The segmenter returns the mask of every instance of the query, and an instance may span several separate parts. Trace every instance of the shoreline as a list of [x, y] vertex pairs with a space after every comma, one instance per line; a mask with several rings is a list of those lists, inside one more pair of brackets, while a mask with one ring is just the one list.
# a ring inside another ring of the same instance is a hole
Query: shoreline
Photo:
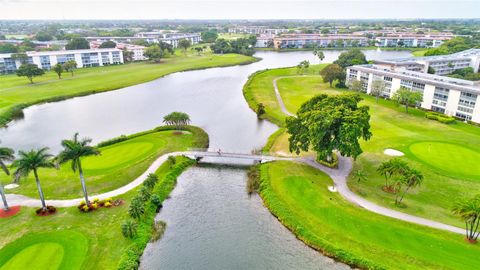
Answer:
[[0, 114], [0, 128], [7, 128], [11, 122], [17, 119], [21, 119], [23, 116], [23, 110], [31, 106], [62, 101], [65, 100], [77, 97], [82, 97], [106, 92], [115, 91], [131, 86], [149, 82], [156, 80], [175, 73], [208, 69], [212, 68], [216, 68], [246, 65], [251, 64], [257, 62], [262, 59], [258, 57], [248, 56], [251, 59], [238, 63], [228, 64], [224, 64], [213, 66], [197, 67], [189, 68], [185, 69], [164, 74], [153, 79], [148, 79], [131, 85], [127, 85], [119, 87], [114, 87], [99, 91], [97, 90], [87, 90], [73, 94], [67, 94], [38, 100], [33, 102], [25, 103], [19, 103], [6, 110]]

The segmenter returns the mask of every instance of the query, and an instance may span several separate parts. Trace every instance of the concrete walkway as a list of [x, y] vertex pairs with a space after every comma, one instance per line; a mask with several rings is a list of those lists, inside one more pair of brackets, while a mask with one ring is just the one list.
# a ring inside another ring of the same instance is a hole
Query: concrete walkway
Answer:
[[[397, 211], [378, 205], [363, 198], [350, 190], [347, 184], [347, 180], [353, 166], [352, 159], [339, 156], [339, 169], [331, 169], [321, 165], [312, 158], [300, 158], [296, 160], [302, 163], [307, 164], [324, 172], [330, 176], [334, 182], [337, 190], [345, 199], [354, 204], [372, 212], [382, 215], [405, 221], [460, 234], [465, 234], [465, 229], [445, 224]], [[287, 110], [277, 86], [277, 80], [279, 79], [291, 77], [301, 77], [299, 76], [284, 76], [282, 77], [278, 77], [273, 80], [273, 83], [278, 103], [280, 106], [283, 113], [290, 116], [295, 116]]]

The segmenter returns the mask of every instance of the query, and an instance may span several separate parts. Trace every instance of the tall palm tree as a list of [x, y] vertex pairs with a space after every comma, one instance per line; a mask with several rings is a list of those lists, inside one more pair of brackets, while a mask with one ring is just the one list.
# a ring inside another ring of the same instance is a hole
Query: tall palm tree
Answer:
[[[396, 204], [400, 204], [408, 190], [411, 188], [414, 188], [422, 184], [424, 177], [422, 173], [415, 169], [411, 168], [406, 171], [405, 171], [401, 181], [402, 181], [402, 183], [406, 185], [406, 187], [402, 195]], [[398, 198], [398, 193], [397, 195], [397, 200]]]
[[33, 149], [27, 152], [23, 151], [19, 151], [19, 157], [11, 165], [16, 168], [16, 171], [14, 172], [15, 180], [16, 181], [23, 177], [27, 177], [33, 171], [35, 178], [43, 210], [47, 209], [43, 192], [40, 184], [40, 180], [38, 176], [38, 168], [52, 168], [56, 166], [52, 159], [53, 155], [47, 153], [48, 149], [49, 148], [45, 147], [37, 150]]
[[465, 222], [466, 234], [466, 238], [472, 241], [476, 241], [480, 234], [478, 230], [480, 223], [480, 195], [476, 195], [473, 199], [463, 200], [456, 202], [452, 210], [453, 213], [461, 218]]
[[56, 158], [58, 163], [61, 164], [66, 162], [71, 161], [71, 167], [74, 172], [78, 170], [81, 183], [85, 199], [86, 204], [90, 207], [90, 203], [88, 199], [88, 195], [87, 191], [81, 163], [81, 158], [94, 155], [99, 155], [100, 151], [95, 147], [88, 145], [93, 141], [89, 138], [78, 139], [79, 135], [78, 132], [74, 134], [73, 139], [69, 140], [63, 140], [61, 143], [64, 149]]
[[[11, 148], [0, 147], [0, 167], [5, 173], [5, 174], [9, 175], [9, 171], [5, 163], [10, 162], [14, 160], [14, 150], [10, 149]], [[3, 203], [3, 207], [5, 211], [9, 210], [9, 207], [6, 198], [3, 186], [0, 182], [0, 195], [2, 198]]]

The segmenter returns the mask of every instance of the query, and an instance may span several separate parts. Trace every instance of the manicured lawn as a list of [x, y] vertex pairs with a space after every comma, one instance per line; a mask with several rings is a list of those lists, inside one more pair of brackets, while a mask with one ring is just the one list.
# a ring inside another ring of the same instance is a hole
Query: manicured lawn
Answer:
[[[372, 201], [397, 210], [462, 227], [463, 223], [456, 217], [451, 214], [451, 206], [457, 198], [474, 196], [480, 189], [480, 180], [479, 167], [476, 163], [480, 154], [480, 128], [462, 123], [447, 125], [431, 120], [425, 119], [423, 111], [414, 109], [410, 110], [410, 114], [406, 114], [403, 107], [398, 107], [394, 102], [381, 99], [376, 104], [374, 96], [361, 95], [364, 99], [363, 104], [370, 106], [372, 138], [370, 141], [361, 143], [364, 153], [355, 161], [354, 170], [363, 169], [367, 175], [369, 180], [359, 183], [352, 179], [348, 183], [352, 190]], [[391, 158], [383, 153], [386, 148], [392, 148], [406, 153], [404, 158], [414, 167], [422, 171], [425, 177], [422, 186], [411, 191], [405, 197], [406, 208], [397, 208], [393, 203], [393, 196], [380, 190], [385, 180], [375, 171], [379, 164]], [[251, 107], [260, 102], [265, 104], [267, 113], [266, 118], [282, 126], [285, 118], [277, 104], [272, 84], [273, 79], [281, 76], [296, 75], [296, 68], [289, 69], [276, 69], [262, 72], [251, 78], [244, 88], [245, 96]], [[332, 94], [347, 92], [347, 90], [332, 89], [328, 85], [312, 77], [303, 78], [288, 78], [278, 80], [279, 89], [287, 108], [294, 113], [302, 103], [317, 94], [323, 93]], [[279, 135], [276, 142], [271, 143], [270, 150], [277, 153], [283, 153], [288, 152], [288, 135]]]
[[113, 90], [149, 81], [174, 72], [213, 67], [234, 65], [248, 63], [256, 60], [252, 57], [235, 54], [218, 55], [207, 53], [199, 56], [194, 53], [185, 55], [178, 53], [177, 55], [163, 59], [161, 63], [157, 64], [146, 62], [134, 63], [104, 67], [78, 69], [73, 77], [67, 73], [63, 74], [63, 79], [59, 80], [54, 72], [48, 72], [43, 76], [34, 79], [35, 84], [30, 84], [26, 78], [13, 75], [0, 76], [0, 125], [5, 123], [11, 118], [10, 111], [14, 106], [26, 106], [47, 101]]
[[0, 251], [0, 269], [30, 269], [34, 266], [37, 269], [50, 269], [54, 270], [59, 269], [80, 269], [87, 253], [88, 247], [88, 241], [83, 234], [73, 231], [63, 231], [55, 231], [47, 233], [35, 233], [24, 236], [9, 244]]
[[419, 57], [424, 56], [427, 50], [428, 49], [420, 49], [422, 50], [418, 50], [412, 51], [413, 56]]
[[[121, 225], [128, 216], [128, 210], [131, 199], [135, 196], [139, 187], [118, 197], [126, 202], [121, 206], [109, 208], [102, 208], [89, 213], [82, 213], [76, 207], [60, 208], [56, 214], [48, 217], [39, 217], [34, 214], [34, 208], [22, 208], [20, 213], [10, 218], [0, 219], [0, 269], [56, 269], [116, 269], [121, 258], [127, 248], [132, 244], [132, 240], [124, 238], [121, 232]], [[155, 172], [159, 177], [159, 185], [166, 181], [165, 176], [173, 169], [167, 161]], [[177, 157], [177, 163], [186, 161], [186, 157]], [[12, 268], [14, 263], [19, 268]], [[53, 250], [58, 252], [53, 255]], [[23, 267], [26, 263], [28, 267]]]
[[469, 244], [463, 240], [463, 236], [427, 228], [378, 215], [354, 206], [345, 200], [337, 193], [330, 193], [327, 187], [332, 184], [331, 179], [323, 173], [306, 165], [286, 161], [261, 164], [261, 188], [260, 192], [265, 204], [279, 220], [294, 232], [297, 236], [308, 244], [348, 263], [366, 268], [405, 269], [480, 269], [480, 246]]
[[[203, 147], [205, 143], [198, 141], [198, 137], [208, 138], [206, 134], [200, 129], [191, 127], [191, 130], [195, 133], [187, 132], [181, 134], [177, 134], [171, 130], [157, 132], [153, 132], [136, 137], [134, 135], [131, 139], [101, 148], [101, 155], [88, 157], [81, 161], [87, 183], [87, 189], [91, 195], [110, 191], [129, 183], [144, 172], [156, 158], [168, 152], [183, 151], [191, 147]], [[47, 199], [56, 199], [77, 198], [82, 197], [82, 193], [81, 184], [78, 175], [71, 170], [70, 162], [61, 166], [59, 170], [51, 169], [43, 169], [39, 170], [39, 175], [44, 192]], [[35, 198], [39, 197], [35, 181], [32, 174], [29, 178], [20, 180], [20, 187], [7, 192], [23, 194]], [[4, 184], [12, 180], [3, 174], [1, 174], [0, 178]]]

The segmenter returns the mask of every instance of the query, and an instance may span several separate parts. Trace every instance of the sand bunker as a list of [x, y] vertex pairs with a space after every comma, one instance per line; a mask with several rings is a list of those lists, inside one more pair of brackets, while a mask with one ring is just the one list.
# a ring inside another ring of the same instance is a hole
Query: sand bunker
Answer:
[[404, 153], [400, 151], [393, 149], [385, 149], [384, 152], [385, 155], [392, 156], [396, 156], [396, 157], [400, 156], [404, 156]]

